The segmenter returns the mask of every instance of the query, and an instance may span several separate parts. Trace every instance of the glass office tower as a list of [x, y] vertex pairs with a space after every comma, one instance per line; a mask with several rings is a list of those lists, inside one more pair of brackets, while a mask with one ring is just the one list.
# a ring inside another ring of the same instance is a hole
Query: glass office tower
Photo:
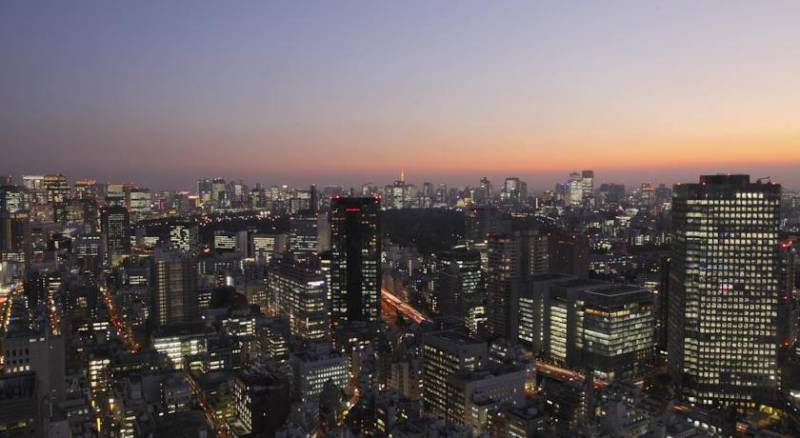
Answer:
[[778, 320], [779, 298], [784, 290], [779, 244], [780, 186], [772, 183], [751, 182], [748, 175], [701, 176], [699, 184], [684, 184], [676, 186], [673, 202], [673, 221], [675, 236], [670, 272], [668, 338], [669, 363], [674, 377], [689, 401], [703, 405], [732, 405], [742, 408], [753, 408], [769, 396], [778, 385]]

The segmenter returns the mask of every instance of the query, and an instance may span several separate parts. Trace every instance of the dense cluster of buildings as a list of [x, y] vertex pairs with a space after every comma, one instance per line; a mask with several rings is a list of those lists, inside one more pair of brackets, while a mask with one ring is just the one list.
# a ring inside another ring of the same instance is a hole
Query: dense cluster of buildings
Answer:
[[209, 436], [238, 437], [496, 437], [577, 436], [618, 437], [797, 436], [800, 432], [800, 364], [797, 239], [800, 228], [800, 196], [768, 180], [751, 181], [747, 175], [713, 175], [675, 186], [596, 184], [594, 171], [583, 169], [548, 190], [533, 193], [521, 179], [511, 176], [496, 187], [485, 177], [474, 187], [408, 183], [404, 176], [384, 187], [369, 183], [358, 188], [265, 186], [214, 178], [201, 179], [193, 192], [158, 192], [132, 184], [101, 183], [88, 179], [69, 181], [62, 175], [7, 177], [0, 184], [0, 437], [104, 437]]

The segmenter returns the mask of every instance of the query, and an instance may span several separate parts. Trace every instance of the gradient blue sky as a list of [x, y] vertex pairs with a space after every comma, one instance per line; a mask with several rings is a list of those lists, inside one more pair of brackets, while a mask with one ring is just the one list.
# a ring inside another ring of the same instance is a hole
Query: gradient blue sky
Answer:
[[0, 174], [63, 172], [72, 178], [95, 177], [101, 180], [128, 180], [158, 188], [190, 187], [197, 176], [239, 177], [252, 182], [304, 184], [388, 182], [404, 167], [409, 180], [467, 184], [486, 174], [496, 179], [513, 174], [528, 180], [534, 188], [549, 187], [572, 169], [594, 168], [600, 180], [671, 182], [696, 179], [698, 172], [748, 172], [758, 176], [771, 175], [791, 188], [800, 186], [800, 1], [699, 1], [487, 2], [451, 1], [360, 2], [176, 1], [5, 1], [0, 2]]

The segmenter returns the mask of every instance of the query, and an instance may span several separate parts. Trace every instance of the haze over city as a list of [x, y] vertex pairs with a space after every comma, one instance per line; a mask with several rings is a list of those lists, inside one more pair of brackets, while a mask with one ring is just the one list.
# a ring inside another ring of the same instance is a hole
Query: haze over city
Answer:
[[0, 8], [0, 97], [0, 147], [5, 153], [0, 172], [63, 173], [73, 176], [128, 181], [160, 188], [190, 187], [199, 176], [228, 176], [267, 183], [356, 185], [365, 181], [391, 182], [403, 167], [411, 179], [467, 184], [484, 175], [497, 178], [512, 174], [527, 179], [533, 189], [549, 188], [572, 169], [593, 168], [601, 181], [673, 183], [699, 173], [742, 172], [775, 177], [788, 187], [800, 186], [800, 132], [797, 109], [800, 105], [800, 4], [792, 1], [752, 2], [589, 2], [505, 2], [499, 6], [480, 2], [313, 2], [300, 5], [288, 2], [148, 2], [142, 3], [5, 1]]
[[194, 1], [0, 0], [0, 438], [668, 438], [800, 438], [800, 2], [796, 1], [352, 1]]

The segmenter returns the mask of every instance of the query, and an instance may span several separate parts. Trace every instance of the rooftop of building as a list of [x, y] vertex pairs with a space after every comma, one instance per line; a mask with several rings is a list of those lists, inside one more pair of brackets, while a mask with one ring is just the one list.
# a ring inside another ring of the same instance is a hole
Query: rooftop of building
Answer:
[[463, 382], [471, 382], [478, 381], [493, 377], [497, 377], [510, 374], [525, 372], [524, 366], [520, 364], [493, 364], [482, 369], [471, 371], [463, 371], [452, 374], [450, 378]]
[[206, 418], [202, 411], [198, 410], [193, 410], [168, 414], [157, 418], [155, 436], [168, 436], [174, 438], [194, 438], [200, 436], [200, 431], [205, 431], [207, 436], [211, 436], [212, 429], [208, 426]]
[[531, 277], [532, 281], [536, 282], [540, 282], [556, 280], [566, 280], [574, 277], [565, 274], [551, 273], [545, 273], [541, 274], [536, 274]]
[[591, 288], [586, 291], [587, 294], [600, 295], [609, 297], [616, 296], [631, 295], [649, 291], [639, 286], [622, 284], [606, 284], [595, 288]]
[[438, 331], [436, 332], [427, 333], [423, 335], [423, 340], [433, 339], [437, 339], [452, 343], [459, 345], [486, 345], [485, 342], [454, 331]]
[[153, 334], [153, 338], [160, 338], [175, 337], [197, 335], [203, 335], [212, 330], [206, 326], [204, 322], [189, 322], [187, 323], [182, 323], [170, 324], [159, 327]]
[[769, 193], [780, 193], [781, 186], [772, 182], [770, 177], [759, 178], [752, 182], [749, 175], [743, 174], [718, 174], [714, 175], [701, 175], [698, 183], [677, 184], [675, 187], [676, 195], [701, 192], [726, 193], [743, 190], [754, 191]]
[[337, 358], [342, 358], [344, 357], [331, 347], [325, 344], [318, 344], [320, 345], [313, 346], [305, 350], [293, 353], [293, 356], [302, 362], [314, 362]]

